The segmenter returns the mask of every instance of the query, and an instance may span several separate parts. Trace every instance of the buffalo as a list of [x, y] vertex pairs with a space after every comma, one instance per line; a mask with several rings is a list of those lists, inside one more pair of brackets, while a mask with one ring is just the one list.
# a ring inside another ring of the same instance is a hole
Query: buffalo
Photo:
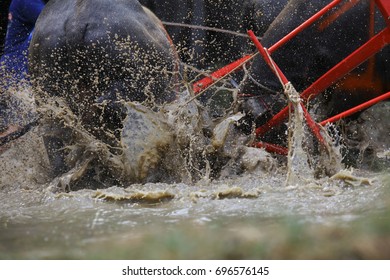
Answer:
[[[144, 7], [136, 0], [121, 1], [89, 0], [51, 0], [46, 6], [38, 18], [29, 50], [29, 71], [31, 82], [36, 93], [36, 101], [40, 107], [53, 97], [63, 100], [66, 105], [88, 131], [107, 144], [117, 146], [120, 140], [120, 130], [126, 114], [122, 103], [128, 101], [143, 102], [147, 107], [155, 108], [164, 103], [174, 101], [175, 93], [170, 87], [178, 69], [178, 59], [175, 48], [160, 21], [151, 11]], [[63, 148], [65, 135], [51, 136], [47, 133], [45, 141], [54, 170], [58, 173], [65, 171]]]

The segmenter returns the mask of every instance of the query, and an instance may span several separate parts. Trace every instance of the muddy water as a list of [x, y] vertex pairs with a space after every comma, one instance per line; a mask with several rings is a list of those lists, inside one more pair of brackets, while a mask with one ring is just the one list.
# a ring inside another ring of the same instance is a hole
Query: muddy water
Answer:
[[[54, 193], [39, 182], [43, 178], [32, 178], [21, 173], [11, 175], [8, 182], [3, 181], [7, 174], [2, 174], [2, 188], [0, 194], [0, 257], [37, 259], [56, 258], [261, 258], [358, 258], [362, 257], [369, 258], [387, 257], [382, 255], [384, 247], [375, 247], [374, 253], [361, 256], [362, 252], [371, 252], [372, 248], [357, 249], [355, 244], [349, 244], [353, 238], [373, 240], [384, 234], [384, 243], [389, 241], [389, 228], [383, 230], [383, 223], [388, 225], [390, 212], [389, 177], [385, 174], [361, 174], [357, 171], [345, 170], [333, 177], [309, 181], [303, 185], [285, 186], [286, 172], [280, 169], [267, 175], [245, 174], [230, 179], [192, 184], [133, 184], [125, 188], [113, 187], [99, 190], [83, 190], [67, 193]], [[24, 137], [31, 149], [17, 149], [26, 157], [39, 155], [39, 143], [30, 142], [37, 136], [33, 131]], [[379, 218], [382, 222], [368, 226], [371, 231], [367, 238], [360, 236], [359, 232], [366, 234], [367, 229], [359, 227]], [[3, 171], [10, 167], [4, 165], [4, 160], [13, 161], [7, 154], [11, 149], [1, 155]], [[24, 170], [17, 166], [19, 172], [32, 173], [38, 166], [27, 165]], [[332, 240], [341, 243], [332, 250], [326, 244]], [[313, 245], [313, 237], [316, 241], [317, 253], [307, 249]], [[348, 242], [340, 242], [348, 235]], [[26, 147], [26, 142], [19, 145]]]
[[38, 126], [16, 141], [3, 147], [0, 156], [0, 258], [5, 259], [70, 259], [175, 258], [191, 259], [260, 258], [333, 258], [337, 259], [352, 258], [390, 258], [390, 178], [387, 171], [376, 173], [358, 170], [341, 169], [336, 175], [319, 179], [312, 178], [307, 170], [294, 170], [300, 179], [292, 185], [286, 184], [287, 171], [282, 163], [276, 168], [256, 169], [218, 180], [211, 180], [206, 177], [193, 183], [167, 183], [127, 184], [120, 187], [113, 185], [67, 192], [53, 191], [47, 156], [42, 140], [42, 132]]

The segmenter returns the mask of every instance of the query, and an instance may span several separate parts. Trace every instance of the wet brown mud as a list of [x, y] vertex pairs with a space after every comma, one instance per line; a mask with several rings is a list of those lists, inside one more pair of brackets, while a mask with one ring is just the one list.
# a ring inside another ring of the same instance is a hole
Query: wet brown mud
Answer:
[[[211, 129], [213, 141], [207, 142], [201, 137], [191, 137], [204, 130], [198, 128], [206, 123], [192, 116], [200, 114], [197, 107], [185, 107], [184, 111], [176, 110], [164, 124], [170, 126], [172, 119], [179, 133], [173, 138], [168, 137], [172, 150], [164, 150], [168, 157], [149, 162], [153, 168], [157, 162], [170, 163], [179, 175], [176, 180], [163, 182], [134, 182], [122, 180], [121, 185], [94, 180], [100, 184], [93, 185], [87, 180], [79, 180], [85, 174], [80, 166], [94, 167], [96, 163], [111, 168], [114, 174], [136, 174], [131, 172], [121, 173], [125, 166], [107, 153], [110, 149], [90, 140], [94, 138], [72, 121], [72, 115], [66, 114], [68, 123], [62, 122], [77, 136], [70, 146], [74, 156], [68, 163], [74, 164], [75, 169], [54, 179], [42, 139], [46, 129], [38, 126], [7, 146], [0, 155], [0, 259], [121, 259], [125, 258], [144, 259], [261, 259], [308, 259], [380, 259], [389, 257], [390, 179], [386, 170], [378, 173], [361, 170], [341, 169], [332, 176], [317, 178], [307, 175], [309, 170], [304, 170], [298, 181], [286, 185], [287, 167], [264, 151], [237, 145], [238, 140], [231, 128], [238, 115], [220, 121]], [[234, 159], [220, 178], [211, 178], [207, 164], [199, 164], [205, 157], [192, 161], [190, 156], [211, 150], [218, 155]], [[71, 183], [78, 179], [77, 189], [59, 187], [59, 181]], [[143, 154], [145, 145], [132, 150], [132, 154]], [[149, 150], [152, 157], [161, 150], [152, 145]], [[120, 153], [112, 154], [126, 160], [132, 157]], [[151, 117], [146, 117], [152, 124], [148, 128], [159, 122]], [[147, 112], [141, 108], [137, 108], [132, 113]], [[241, 172], [230, 172], [238, 166]], [[154, 135], [147, 128], [148, 135]], [[130, 170], [146, 170], [134, 168]]]

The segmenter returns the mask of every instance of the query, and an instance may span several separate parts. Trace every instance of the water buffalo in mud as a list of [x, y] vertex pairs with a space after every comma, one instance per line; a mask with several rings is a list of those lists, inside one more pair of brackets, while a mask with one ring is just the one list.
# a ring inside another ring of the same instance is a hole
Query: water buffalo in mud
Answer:
[[159, 20], [150, 11], [139, 4], [137, 0], [117, 1], [92, 1], [70, 0], [62, 1], [54, 0], [49, 2], [36, 22], [36, 27], [29, 51], [29, 69], [34, 86], [51, 95], [63, 97], [74, 111], [81, 116], [88, 115], [93, 108], [93, 104], [105, 101], [116, 101], [121, 99], [141, 102], [148, 101], [160, 104], [168, 101], [172, 101], [175, 97], [169, 89], [171, 79], [176, 68], [177, 59], [174, 48]]
[[[241, 138], [229, 133], [229, 129], [240, 116], [236, 116], [214, 126], [207, 123], [195, 102], [188, 100], [189, 92], [181, 94], [176, 102], [183, 102], [156, 112], [156, 105], [152, 110], [143, 106], [173, 100], [169, 86], [177, 66], [177, 59], [170, 41], [157, 18], [135, 1], [58, 1], [52, 0], [46, 7], [38, 20], [30, 49], [30, 71], [43, 117], [44, 136], [55, 178], [54, 187], [61, 190], [78, 189], [73, 186], [83, 178], [113, 178], [114, 182], [186, 181], [209, 177], [210, 173], [218, 175], [230, 158], [236, 158], [242, 154], [239, 150], [247, 151]], [[243, 159], [243, 166], [250, 165], [253, 170], [262, 159], [268, 161], [268, 156], [257, 150], [262, 156], [253, 160]], [[228, 138], [229, 148], [225, 150], [224, 145]], [[240, 165], [233, 159], [232, 168]], [[271, 159], [265, 167], [274, 166]], [[136, 100], [144, 104], [127, 102]], [[242, 145], [235, 145], [237, 141]]]
[[[175, 93], [169, 89], [177, 67], [177, 55], [168, 35], [157, 17], [149, 10], [140, 5], [137, 0], [115, 1], [99, 0], [95, 1], [75, 0], [53, 0], [48, 3], [38, 19], [29, 50], [29, 69], [33, 86], [37, 94], [36, 100], [39, 106], [48, 105], [50, 98], [55, 97], [68, 107], [86, 130], [109, 145], [116, 146], [119, 140], [122, 121], [126, 114], [120, 102], [133, 101], [142, 102], [147, 106], [152, 108], [175, 99]], [[56, 137], [47, 136], [46, 143], [49, 151], [63, 150], [63, 140], [67, 135], [60, 133]], [[55, 169], [61, 169], [64, 160], [61, 155], [50, 152]], [[58, 106], [59, 102], [54, 102], [53, 106]]]
[[[252, 29], [260, 36], [266, 31], [268, 27], [283, 8], [288, 0], [277, 1], [271, 0], [249, 0], [239, 1], [235, 0], [221, 1], [210, 0], [180, 1], [180, 6], [176, 0], [140, 0], [141, 3], [152, 10], [162, 21], [167, 22], [166, 27], [179, 51], [182, 60], [200, 68], [209, 67], [213, 68], [231, 62], [251, 50], [248, 39], [244, 36], [247, 30]], [[223, 29], [234, 33], [225, 33], [214, 30], [204, 30], [196, 27], [209, 27], [217, 29]], [[177, 25], [173, 26], [169, 23], [193, 25], [191, 27]]]
[[[354, 5], [351, 9], [338, 14], [339, 9], [333, 9], [321, 18], [313, 25], [301, 33], [272, 54], [274, 60], [299, 92], [301, 92], [344, 58], [366, 42], [373, 34], [384, 27], [385, 23], [379, 11], [375, 12], [375, 30], [370, 30], [370, 8], [369, 1], [364, 1], [345, 2], [340, 5]], [[388, 91], [390, 87], [389, 45], [372, 59], [360, 66], [344, 78], [340, 80], [323, 94], [315, 99], [315, 106], [310, 107], [320, 121]], [[259, 127], [286, 105], [279, 80], [266, 64], [263, 58], [258, 55], [251, 66], [249, 73], [251, 78], [246, 81], [242, 88], [243, 93], [255, 95], [245, 100], [243, 108], [251, 115], [250, 119], [255, 119]], [[273, 22], [262, 38], [262, 44], [269, 48], [308, 18], [327, 5], [329, 1], [315, 1], [291, 0]], [[280, 137], [285, 139], [283, 129], [281, 134], [269, 133], [264, 136], [265, 140], [278, 142]]]

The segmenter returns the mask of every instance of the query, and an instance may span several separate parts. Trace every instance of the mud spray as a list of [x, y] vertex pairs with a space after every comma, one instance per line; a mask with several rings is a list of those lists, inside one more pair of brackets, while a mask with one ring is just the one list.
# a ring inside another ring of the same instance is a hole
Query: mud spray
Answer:
[[[305, 124], [299, 101], [294, 94], [289, 127], [289, 155], [287, 165], [262, 149], [248, 147], [249, 138], [240, 134], [236, 127], [243, 115], [232, 110], [214, 120], [188, 91], [184, 91], [174, 103], [153, 109], [139, 103], [125, 102], [120, 103], [126, 115], [120, 133], [120, 141], [108, 143], [100, 139], [110, 139], [110, 135], [100, 138], [85, 128], [81, 120], [73, 114], [61, 98], [50, 98], [38, 108], [40, 123], [23, 136], [5, 145], [0, 155], [0, 258], [88, 258], [97, 250], [100, 257], [106, 258], [107, 242], [114, 246], [120, 241], [126, 244], [141, 244], [144, 249], [150, 239], [142, 240], [144, 234], [175, 236], [170, 230], [177, 227], [192, 228], [200, 234], [209, 234], [213, 225], [256, 219], [256, 231], [248, 224], [241, 229], [239, 237], [235, 228], [224, 228], [223, 232], [214, 232], [218, 237], [226, 234], [244, 242], [255, 231], [257, 239], [264, 235], [257, 228], [277, 224], [281, 217], [299, 217], [301, 223], [319, 225], [347, 224], [367, 213], [373, 213], [388, 206], [382, 196], [386, 188], [381, 174], [341, 169], [341, 155], [331, 141], [326, 140], [327, 146], [316, 146]], [[55, 175], [43, 141], [48, 135], [65, 140], [60, 150], [64, 154], [65, 172]], [[31, 95], [14, 95], [32, 105]], [[317, 170], [328, 169], [319, 176]], [[152, 250], [163, 250], [155, 244]], [[179, 246], [184, 250], [189, 241]], [[201, 243], [207, 239], [214, 240], [210, 234]]]
[[[325, 175], [332, 176], [342, 170], [342, 157], [340, 147], [336, 145], [325, 129], [317, 126], [320, 131], [320, 135], [315, 138], [311, 130], [310, 132], [307, 124], [310, 120], [305, 117], [303, 105], [299, 95], [291, 83], [285, 84], [285, 94], [287, 95], [289, 102], [288, 146], [289, 150], [287, 161], [287, 173], [286, 184], [291, 185], [304, 184], [312, 180], [316, 177]], [[317, 141], [317, 149], [314, 149], [313, 141]]]

